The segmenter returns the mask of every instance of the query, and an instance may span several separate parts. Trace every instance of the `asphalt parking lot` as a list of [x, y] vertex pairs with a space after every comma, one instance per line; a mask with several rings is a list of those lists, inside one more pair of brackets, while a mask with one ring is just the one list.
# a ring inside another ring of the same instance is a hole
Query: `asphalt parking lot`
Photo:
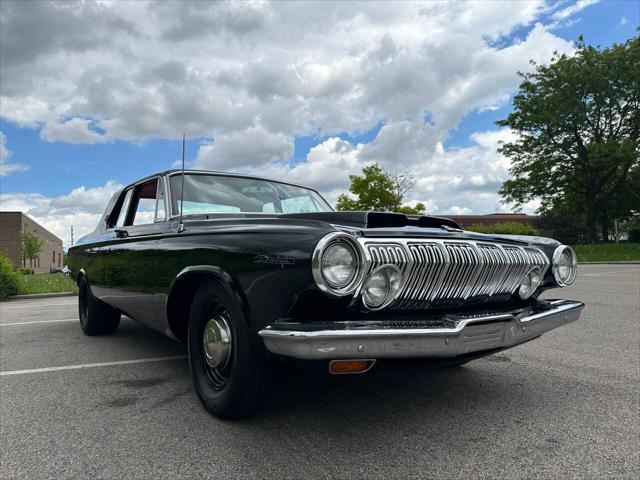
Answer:
[[0, 478], [27, 478], [358, 478], [640, 478], [640, 265], [584, 265], [575, 285], [546, 296], [583, 300], [587, 304], [582, 319], [530, 343], [460, 367], [441, 370], [384, 368], [337, 384], [318, 383], [293, 372], [278, 375], [272, 406], [260, 416], [233, 422], [219, 420], [205, 413], [192, 389], [184, 347], [124, 317], [119, 329], [112, 337], [84, 337], [78, 324], [75, 297], [9, 301], [0, 304]]

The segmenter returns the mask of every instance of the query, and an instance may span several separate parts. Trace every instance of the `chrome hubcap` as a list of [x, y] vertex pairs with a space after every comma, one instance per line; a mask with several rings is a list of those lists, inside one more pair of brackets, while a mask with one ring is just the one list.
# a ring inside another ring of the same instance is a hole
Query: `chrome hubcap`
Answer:
[[223, 369], [229, 362], [231, 355], [231, 331], [227, 319], [221, 314], [208, 320], [205, 325], [203, 337], [204, 355], [207, 365], [212, 368], [219, 369]]

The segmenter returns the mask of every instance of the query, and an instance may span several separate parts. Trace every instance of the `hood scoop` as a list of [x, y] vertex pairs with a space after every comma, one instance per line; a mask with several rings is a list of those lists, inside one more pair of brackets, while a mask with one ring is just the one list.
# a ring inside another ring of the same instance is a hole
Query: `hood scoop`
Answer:
[[293, 218], [323, 221], [329, 223], [358, 228], [387, 228], [411, 226], [425, 228], [447, 228], [458, 229], [460, 228], [456, 222], [446, 218], [430, 216], [419, 216], [400, 214], [401, 213], [346, 211], [335, 211], [333, 212], [318, 212], [308, 213], [286, 214], [280, 215], [280, 217]]

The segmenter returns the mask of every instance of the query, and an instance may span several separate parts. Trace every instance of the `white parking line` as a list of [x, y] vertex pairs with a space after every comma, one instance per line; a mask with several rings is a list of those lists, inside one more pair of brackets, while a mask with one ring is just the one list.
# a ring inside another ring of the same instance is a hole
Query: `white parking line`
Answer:
[[32, 308], [43, 308], [63, 306], [77, 306], [77, 300], [76, 302], [56, 303], [48, 304], [34, 303], [19, 305], [10, 305], [8, 306], [4, 305], [0, 306], [0, 311], [17, 309]]
[[70, 365], [20, 370], [0, 371], [0, 376], [7, 376], [49, 372], [68, 370], [115, 366], [133, 364], [157, 362], [181, 359], [188, 358], [184, 355], [180, 356], [161, 357], [119, 361], [84, 364]]
[[73, 322], [77, 322], [80, 320], [77, 318], [71, 318], [67, 319], [47, 320], [41, 320], [22, 322], [0, 323], [0, 327], [5, 326], [16, 326], [33, 324], [50, 323]]

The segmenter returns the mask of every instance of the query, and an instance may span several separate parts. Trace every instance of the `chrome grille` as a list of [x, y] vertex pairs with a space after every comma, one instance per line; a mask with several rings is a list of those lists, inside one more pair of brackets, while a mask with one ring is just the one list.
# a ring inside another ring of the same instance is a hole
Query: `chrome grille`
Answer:
[[524, 275], [534, 266], [539, 266], [544, 274], [549, 266], [547, 256], [537, 248], [527, 246], [523, 247], [506, 244], [469, 241], [427, 239], [423, 240], [411, 239], [390, 240], [360, 238], [359, 240], [366, 252], [369, 272], [383, 264], [392, 264], [397, 266], [403, 274], [403, 285], [399, 294], [390, 307], [401, 309], [449, 308], [471, 301], [481, 302], [506, 300], [516, 291]]

